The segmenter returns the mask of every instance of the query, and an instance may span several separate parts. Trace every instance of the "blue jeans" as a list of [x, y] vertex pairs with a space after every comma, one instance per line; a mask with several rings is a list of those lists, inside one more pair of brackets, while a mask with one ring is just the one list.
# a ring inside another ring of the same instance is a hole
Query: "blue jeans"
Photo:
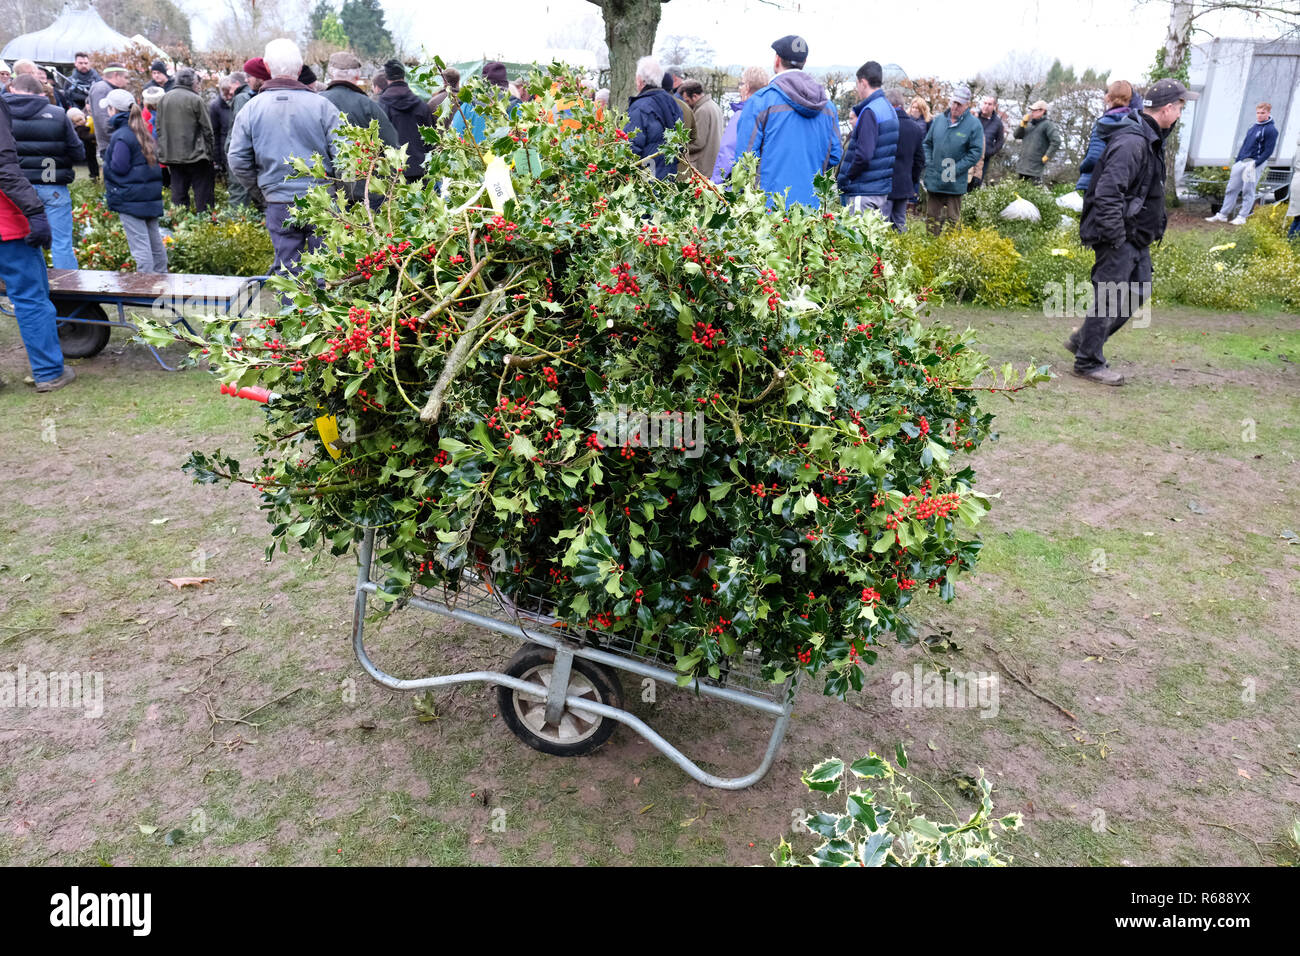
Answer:
[[1287, 235], [1287, 239], [1294, 239], [1300, 236], [1300, 214], [1299, 216], [1294, 217]]
[[66, 185], [46, 184], [34, 184], [34, 188], [44, 204], [52, 235], [52, 259], [54, 268], [75, 270], [79, 268], [73, 249], [73, 223], [72, 206], [69, 189]]
[[11, 302], [27, 354], [34, 381], [40, 382], [58, 379], [64, 372], [63, 356], [58, 338], [56, 312], [49, 296], [48, 276], [42, 251], [26, 244], [24, 240], [0, 241], [0, 278], [5, 284], [6, 294]]

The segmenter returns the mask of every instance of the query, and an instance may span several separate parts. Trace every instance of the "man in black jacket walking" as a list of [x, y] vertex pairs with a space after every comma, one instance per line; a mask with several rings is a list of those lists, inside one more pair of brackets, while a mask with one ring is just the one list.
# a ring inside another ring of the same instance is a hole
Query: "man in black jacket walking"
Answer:
[[1159, 80], [1147, 91], [1146, 106], [1141, 113], [1101, 133], [1108, 140], [1085, 196], [1080, 226], [1080, 242], [1093, 248], [1096, 261], [1092, 271], [1093, 301], [1082, 327], [1073, 332], [1065, 345], [1075, 355], [1074, 374], [1109, 386], [1123, 385], [1124, 377], [1108, 367], [1102, 352], [1104, 344], [1135, 312], [1149, 307], [1152, 271], [1149, 246], [1163, 236], [1166, 224], [1164, 197], [1165, 171], [1164, 142], [1181, 113], [1186, 100], [1200, 98], [1174, 79]]
[[405, 80], [405, 68], [396, 60], [389, 60], [384, 67], [384, 73], [389, 83], [379, 98], [379, 103], [394, 127], [400, 141], [406, 145], [408, 159], [404, 175], [409, 183], [423, 176], [426, 147], [420, 131], [421, 127], [431, 127], [435, 125], [428, 103], [413, 93]]

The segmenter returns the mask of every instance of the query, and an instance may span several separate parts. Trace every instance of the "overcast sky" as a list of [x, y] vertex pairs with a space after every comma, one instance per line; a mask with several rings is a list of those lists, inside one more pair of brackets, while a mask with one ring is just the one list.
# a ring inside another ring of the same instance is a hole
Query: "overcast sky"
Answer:
[[[859, 0], [673, 0], [664, 6], [658, 34], [698, 36], [713, 46], [718, 64], [771, 65], [770, 42], [790, 32], [805, 37], [810, 47], [809, 70], [834, 64], [856, 65], [868, 59], [897, 63], [910, 75], [962, 79], [996, 66], [1008, 56], [1059, 58], [1080, 73], [1089, 66], [1117, 77], [1140, 78], [1149, 68], [1166, 32], [1169, 4], [1160, 0], [1143, 3], [1132, 0], [981, 0], [971, 4], [936, 0], [905, 0], [867, 5]], [[408, 46], [439, 54], [448, 62], [485, 56], [527, 62], [556, 44], [549, 41], [599, 27], [600, 8], [582, 0], [382, 0], [388, 22], [413, 40]], [[1248, 15], [1234, 13], [1203, 24], [1220, 36], [1265, 36], [1274, 33]], [[192, 2], [195, 38], [201, 46], [208, 32], [202, 7]]]

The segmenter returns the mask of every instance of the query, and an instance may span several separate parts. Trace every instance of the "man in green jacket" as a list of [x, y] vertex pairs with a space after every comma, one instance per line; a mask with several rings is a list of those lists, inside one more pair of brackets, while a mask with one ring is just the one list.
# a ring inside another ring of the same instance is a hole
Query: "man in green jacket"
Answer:
[[922, 145], [925, 159], [923, 182], [927, 194], [925, 213], [932, 235], [938, 235], [946, 220], [955, 223], [959, 220], [962, 197], [968, 189], [968, 172], [982, 158], [984, 145], [983, 126], [969, 109], [971, 89], [963, 84], [955, 88], [950, 97], [950, 109], [933, 118]]
[[181, 206], [189, 206], [189, 195], [192, 190], [195, 213], [205, 213], [213, 203], [215, 183], [213, 159], [215, 155], [215, 140], [207, 105], [195, 91], [197, 76], [191, 68], [180, 68], [174, 77], [175, 86], [164, 95], [158, 106], [155, 125], [159, 161], [167, 166], [170, 172], [172, 201]]
[[1044, 174], [1046, 166], [1062, 145], [1062, 137], [1056, 125], [1046, 117], [1048, 104], [1040, 99], [1031, 105], [1029, 111], [1014, 132], [1014, 138], [1024, 142], [1015, 169], [1022, 179], [1040, 183]]

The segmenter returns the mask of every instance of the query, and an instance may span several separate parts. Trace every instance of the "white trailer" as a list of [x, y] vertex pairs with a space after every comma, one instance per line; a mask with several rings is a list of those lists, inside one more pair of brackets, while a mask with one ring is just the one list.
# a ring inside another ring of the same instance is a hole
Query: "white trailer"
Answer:
[[1255, 106], [1262, 101], [1272, 103], [1272, 117], [1279, 130], [1277, 143], [1259, 187], [1264, 200], [1290, 184], [1300, 132], [1300, 40], [1266, 41], [1236, 38], [1217, 38], [1191, 48], [1189, 68], [1189, 87], [1202, 95], [1198, 101], [1189, 101], [1183, 115], [1177, 165], [1179, 183], [1190, 166], [1231, 166], [1248, 128], [1255, 123]]

